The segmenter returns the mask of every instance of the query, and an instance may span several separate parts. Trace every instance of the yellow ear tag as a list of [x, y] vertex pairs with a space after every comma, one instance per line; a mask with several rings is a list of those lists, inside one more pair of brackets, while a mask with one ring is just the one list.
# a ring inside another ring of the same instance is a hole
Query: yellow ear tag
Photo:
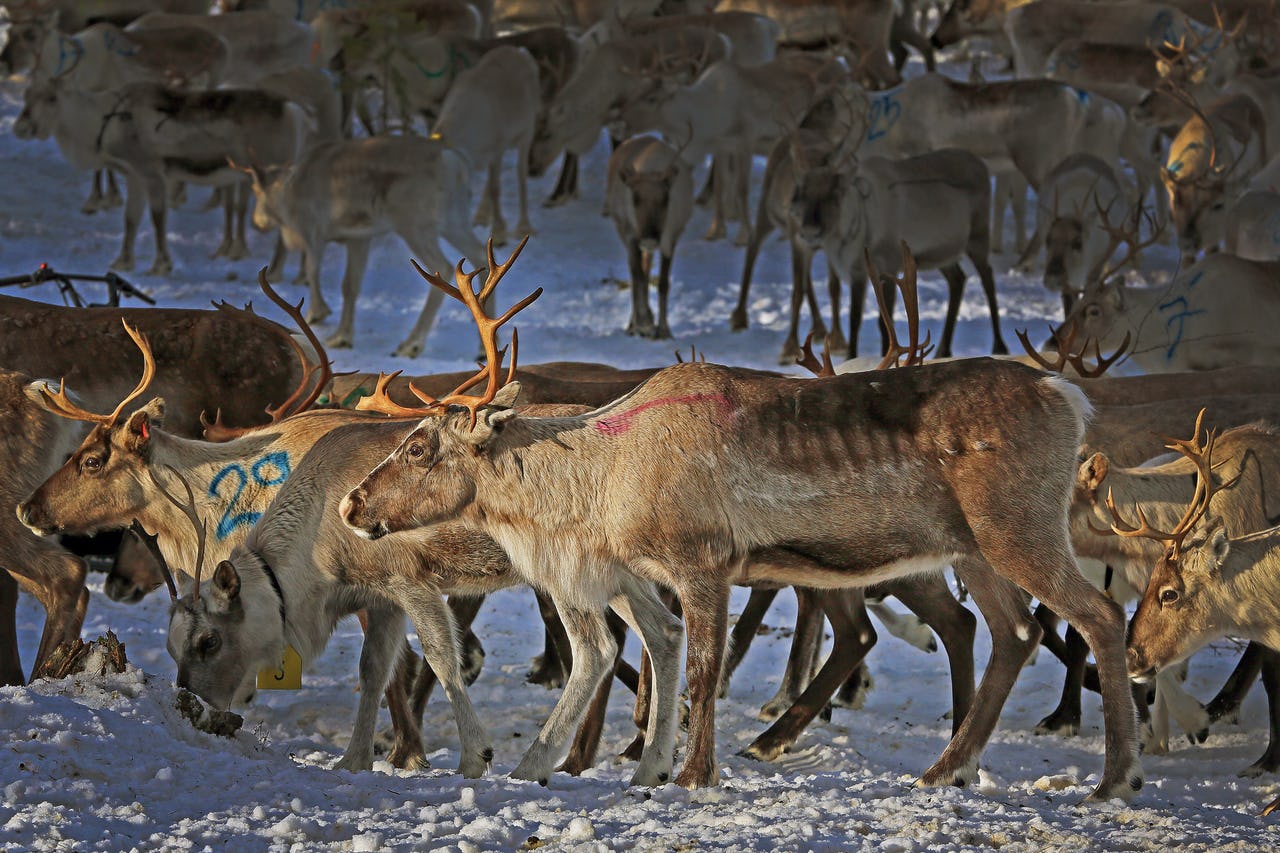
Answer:
[[280, 666], [276, 668], [268, 668], [260, 671], [257, 678], [257, 689], [297, 690], [301, 688], [302, 672], [302, 662], [299, 654], [290, 646], [286, 645]]
[[429, 135], [428, 139], [438, 141], [443, 139], [442, 135], [437, 132], [433, 132]]

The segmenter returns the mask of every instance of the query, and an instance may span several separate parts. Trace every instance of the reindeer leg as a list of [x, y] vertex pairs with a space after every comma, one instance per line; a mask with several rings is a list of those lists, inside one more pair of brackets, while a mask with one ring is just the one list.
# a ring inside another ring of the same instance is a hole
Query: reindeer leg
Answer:
[[270, 259], [266, 273], [267, 279], [272, 282], [279, 281], [283, 278], [285, 266], [288, 254], [288, 250], [285, 246], [282, 236], [277, 234], [271, 259]]
[[533, 743], [511, 774], [512, 778], [532, 780], [545, 785], [548, 781], [558, 755], [566, 740], [580, 722], [592, 696], [616, 655], [616, 646], [601, 611], [569, 606], [559, 600], [557, 606], [569, 637], [573, 658], [573, 667], [561, 696]]
[[1039, 627], [1027, 610], [1025, 596], [1017, 586], [994, 572], [981, 558], [967, 558], [956, 563], [955, 568], [987, 621], [992, 637], [992, 653], [971, 707], [942, 754], [916, 784], [922, 786], [951, 785], [963, 786], [976, 781], [978, 759], [995, 726], [1004, 703], [1013, 684], [1039, 639]]
[[1240, 705], [1261, 671], [1264, 658], [1267, 654], [1266, 648], [1255, 642], [1250, 641], [1233, 671], [1218, 693], [1205, 707], [1212, 723], [1225, 719], [1231, 722], [1237, 722]]
[[648, 298], [649, 285], [648, 272], [642, 254], [638, 239], [632, 236], [627, 242], [628, 264], [631, 277], [632, 301], [632, 315], [626, 333], [654, 339], [659, 336]]
[[[373, 761], [373, 743], [380, 699], [385, 691], [404, 644], [403, 614], [398, 607], [386, 605], [367, 606], [367, 626], [362, 647], [359, 668], [360, 697], [355, 722], [347, 749], [334, 768], [353, 771], [371, 769]], [[402, 738], [412, 738], [411, 732], [397, 731], [397, 751]]]
[[96, 169], [93, 173], [90, 194], [82, 205], [80, 212], [85, 215], [92, 215], [105, 207], [102, 190], [103, 176], [104, 169]]
[[0, 686], [20, 686], [26, 683], [21, 663], [16, 632], [16, 610], [18, 595], [18, 587], [12, 576], [6, 571], [0, 570]]
[[954, 736], [972, 707], [975, 681], [973, 646], [976, 630], [976, 617], [955, 599], [942, 574], [932, 574], [909, 579], [892, 580], [879, 585], [880, 589], [896, 597], [931, 628], [941, 641], [948, 658], [951, 679], [953, 708], [952, 729]]
[[[836, 690], [848, 677], [876, 642], [876, 633], [864, 609], [862, 589], [843, 590], [809, 591], [833, 625], [834, 645], [830, 656], [817, 675], [792, 706], [745, 750], [745, 755], [762, 760], [773, 760], [789, 748], [812, 720], [826, 705]], [[820, 614], [818, 624], [823, 624]]]
[[354, 338], [354, 315], [368, 258], [370, 243], [369, 239], [350, 239], [345, 242], [347, 256], [342, 285], [342, 303], [338, 328], [324, 342], [326, 347], [332, 349], [352, 347]]
[[172, 270], [172, 263], [167, 248], [166, 220], [167, 216], [166, 185], [163, 177], [152, 176], [146, 179], [148, 191], [148, 201], [156, 245], [156, 256], [148, 275], [168, 275]]
[[[851, 290], [848, 346], [847, 355], [851, 358], [855, 358], [857, 354], [859, 336], [865, 302], [867, 286], [866, 272], [856, 265], [851, 273], [849, 281]], [[882, 346], [887, 347], [887, 340], [881, 327]], [[886, 292], [886, 298], [892, 298], [892, 292]]]
[[132, 270], [134, 263], [134, 250], [139, 222], [146, 203], [145, 191], [141, 186], [143, 178], [126, 172], [126, 201], [124, 207], [124, 231], [121, 249], [117, 257], [111, 264], [111, 269], [122, 271]]
[[106, 169], [106, 191], [103, 208], [113, 208], [121, 206], [122, 200], [114, 170]]
[[319, 266], [323, 253], [324, 244], [319, 241], [309, 241], [303, 254], [302, 263], [309, 290], [308, 309], [306, 317], [308, 323], [317, 324], [324, 322], [332, 313], [323, 296], [319, 282], [320, 273]]
[[734, 241], [734, 245], [740, 247], [747, 245], [752, 233], [752, 229], [749, 200], [750, 190], [749, 182], [751, 159], [749, 152], [743, 150], [732, 155], [733, 169], [733, 188], [737, 198], [735, 206], [741, 218], [740, 226]]
[[575, 776], [579, 775], [594, 764], [603, 730], [608, 701], [618, 664], [621, 659], [626, 636], [626, 623], [611, 609], [606, 615], [608, 626], [617, 647], [612, 671], [602, 679], [573, 740], [568, 754], [557, 770]]
[[[471, 627], [486, 597], [482, 595], [470, 596], [451, 594], [447, 601], [455, 626], [462, 635], [460, 646], [462, 650], [461, 670], [464, 681], [467, 685], [474, 683], [481, 670], [485, 653], [483, 648]], [[426, 705], [438, 679], [428, 662], [422, 668], [414, 685], [411, 711], [420, 728]]]
[[[623, 578], [623, 594], [611, 602], [616, 612], [640, 636], [651, 663], [650, 687], [652, 698], [645, 731], [643, 754], [630, 784], [652, 786], [670, 781], [673, 768], [677, 723], [679, 665], [678, 654], [683, 638], [682, 623], [655, 594], [652, 584], [630, 576]], [[645, 691], [637, 690], [637, 702]]]
[[841, 282], [833, 266], [828, 261], [828, 291], [831, 310], [831, 322], [826, 347], [833, 353], [846, 353], [848, 349], [848, 344], [844, 336], [840, 319], [842, 289]]
[[234, 224], [234, 195], [225, 188], [216, 188], [214, 198], [220, 198], [224, 216], [224, 229], [221, 242], [210, 256], [211, 259], [230, 255], [231, 245], [233, 240]]
[[714, 576], [714, 567], [704, 572], [696, 569], [688, 574], [684, 584], [676, 590], [684, 609], [687, 635], [687, 678], [690, 700], [689, 731], [686, 760], [675, 782], [683, 787], [692, 788], [714, 785], [718, 780], [718, 770], [715, 756], [715, 704], [727, 635], [728, 586]]
[[544, 627], [544, 650], [541, 656], [534, 659], [532, 668], [525, 678], [528, 683], [537, 684], [550, 688], [563, 686], [572, 667], [571, 651], [568, 636], [554, 604], [549, 595], [536, 589], [534, 592]]
[[660, 263], [659, 276], [657, 284], [658, 296], [658, 322], [656, 338], [661, 339], [668, 339], [672, 337], [671, 331], [668, 322], [668, 301], [670, 286], [670, 272], [672, 264], [672, 256], [670, 251], [663, 251], [660, 256]]
[[[734, 331], [746, 329], [749, 324], [748, 308], [747, 306], [753, 271], [762, 244], [773, 228], [773, 223], [767, 209], [767, 199], [762, 197], [758, 208], [754, 227], [751, 232], [751, 236], [746, 245], [746, 250], [738, 300], [730, 318], [730, 328]], [[713, 160], [712, 170], [714, 174], [715, 164]]]
[[[415, 715], [409, 691], [416, 688], [416, 683], [421, 681], [418, 663], [416, 655], [405, 640], [403, 651], [399, 654], [392, 676], [387, 685], [384, 693], [391, 720], [394, 742], [386, 760], [394, 767], [410, 770], [429, 768], [422, 741], [421, 715]], [[363, 625], [367, 634], [368, 624], [367, 617]]]
[[727, 232], [726, 220], [727, 216], [727, 201], [728, 187], [724, 174], [726, 170], [721, 154], [715, 154], [713, 158], [709, 180], [713, 186], [713, 217], [707, 231], [702, 238], [707, 241], [716, 241], [724, 238]]
[[[436, 316], [443, 301], [443, 295], [437, 288], [428, 286], [425, 301], [422, 309], [413, 327], [393, 353], [395, 357], [416, 358], [422, 351], [425, 346], [425, 340], [435, 321]], [[412, 251], [428, 265], [428, 269], [446, 269], [450, 266], [442, 255], [437, 241], [431, 239], [427, 230], [411, 230], [407, 227], [397, 229]]]
[[951, 263], [940, 269], [948, 285], [948, 304], [941, 339], [939, 343], [937, 355], [941, 358], [946, 358], [952, 356], [952, 342], [965, 287], [965, 275], [958, 263]]
[[727, 696], [728, 686], [732, 675], [743, 659], [762, 622], [763, 618], [779, 592], [779, 588], [752, 587], [747, 604], [739, 616], [730, 636], [729, 647], [723, 673], [719, 697]]
[[798, 337], [798, 326], [803, 305], [812, 290], [809, 277], [810, 269], [809, 258], [796, 239], [790, 240], [793, 284], [790, 299], [788, 332], [778, 360], [781, 365], [794, 365], [801, 355]]
[[485, 192], [489, 200], [490, 210], [489, 220], [492, 224], [491, 233], [492, 239], [495, 246], [505, 246], [509, 240], [506, 225], [502, 213], [500, 199], [500, 183], [501, 159], [499, 155], [491, 164], [489, 168], [489, 176], [485, 188]]
[[992, 353], [999, 355], [1008, 354], [1008, 348], [1001, 334], [999, 310], [994, 276], [986, 257], [975, 253], [970, 255], [979, 276], [986, 299], [991, 320], [993, 340]]
[[1243, 776], [1256, 776], [1265, 773], [1273, 773], [1280, 769], [1280, 652], [1263, 648], [1261, 668], [1263, 685], [1267, 695], [1269, 715], [1269, 742], [1266, 750], [1260, 758], [1239, 774]]
[[762, 706], [756, 718], [766, 722], [774, 721], [792, 706], [808, 685], [813, 675], [815, 652], [821, 648], [824, 622], [821, 594], [816, 590], [803, 587], [795, 587], [798, 608], [791, 647], [782, 679], [776, 694]]
[[577, 181], [578, 167], [578, 160], [577, 155], [569, 151], [565, 151], [563, 156], [561, 170], [556, 185], [551, 194], [543, 203], [543, 207], [550, 207], [559, 206], [578, 196]]
[[494, 755], [485, 729], [480, 723], [468, 695], [459, 664], [460, 658], [456, 629], [449, 608], [441, 596], [424, 592], [421, 587], [410, 581], [397, 578], [393, 582], [392, 592], [396, 600], [404, 603], [417, 631], [427, 662], [438, 677], [452, 708], [459, 733], [460, 743], [459, 773], [468, 778], [479, 778], [484, 772]]
[[1035, 729], [1036, 734], [1056, 734], [1071, 736], [1078, 734], [1081, 718], [1081, 698], [1085, 668], [1088, 654], [1088, 647], [1079, 633], [1069, 624], [1066, 629], [1064, 662], [1066, 671], [1062, 694], [1058, 706], [1047, 716], [1038, 723]]
[[527, 143], [517, 149], [517, 180], [519, 207], [519, 218], [517, 226], [517, 232], [521, 237], [535, 234], [534, 229], [529, 218], [527, 185], [528, 179], [528, 150], [532, 142], [531, 138]]
[[226, 188], [226, 192], [234, 196], [235, 202], [234, 216], [235, 226], [231, 244], [227, 256], [229, 260], [240, 260], [249, 256], [247, 241], [246, 225], [251, 191], [249, 183], [243, 180], [237, 182]]

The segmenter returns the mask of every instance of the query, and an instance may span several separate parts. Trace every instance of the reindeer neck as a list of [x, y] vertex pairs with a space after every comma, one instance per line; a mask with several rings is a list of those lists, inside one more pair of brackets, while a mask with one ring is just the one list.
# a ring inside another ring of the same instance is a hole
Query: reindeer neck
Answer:
[[[182, 484], [165, 477], [164, 466], [172, 467], [190, 484], [197, 511], [207, 527], [205, 571], [228, 557], [264, 510], [291, 470], [295, 455], [284, 447], [284, 434], [274, 430], [222, 443], [208, 442], [174, 436], [157, 430], [152, 433], [151, 467], [176, 497], [183, 498]], [[197, 554], [197, 538], [190, 522], [183, 512], [157, 494], [140, 521], [159, 537], [158, 546], [174, 570], [191, 573]]]
[[1280, 648], [1280, 526], [1232, 538], [1220, 594], [1222, 604], [1228, 615], [1228, 629], [1232, 634], [1245, 636], [1273, 648]]

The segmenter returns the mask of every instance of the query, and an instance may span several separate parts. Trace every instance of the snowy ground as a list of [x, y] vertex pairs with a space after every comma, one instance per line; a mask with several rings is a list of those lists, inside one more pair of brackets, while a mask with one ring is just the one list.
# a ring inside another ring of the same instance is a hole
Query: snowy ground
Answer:
[[[950, 731], [945, 660], [885, 637], [868, 658], [877, 683], [862, 711], [837, 710], [833, 723], [816, 723], [782, 761], [766, 765], [735, 755], [764, 728], [754, 714], [778, 687], [795, 606], [789, 596], [765, 621], [774, 629], [758, 639], [718, 711], [722, 786], [704, 791], [627, 789], [631, 768], [610, 759], [632, 737], [629, 703], [615, 698], [598, 766], [577, 779], [557, 774], [546, 788], [506, 777], [557, 696], [523, 681], [542, 634], [531, 594], [515, 589], [493, 596], [476, 624], [489, 656], [471, 695], [497, 746], [491, 774], [477, 781], [456, 776], [457, 733], [442, 696], [430, 703], [426, 728], [431, 771], [405, 775], [384, 764], [364, 774], [330, 771], [350, 732], [360, 635], [355, 622], [345, 623], [298, 692], [261, 695], [234, 742], [197, 733], [172, 710], [174, 667], [163, 647], [167, 604], [159, 595], [134, 608], [109, 602], [96, 575], [84, 636], [115, 630], [137, 669], [106, 679], [54, 681], [0, 692], [0, 843], [7, 849], [127, 850], [628, 849], [804, 849], [1210, 850], [1280, 849], [1280, 824], [1255, 817], [1260, 805], [1280, 793], [1276, 778], [1237, 779], [1265, 747], [1265, 707], [1259, 690], [1247, 700], [1239, 725], [1217, 725], [1207, 744], [1193, 748], [1177, 737], [1172, 755], [1145, 757], [1147, 784], [1132, 804], [1080, 805], [1101, 766], [1100, 704], [1089, 696], [1080, 738], [1037, 737], [1030, 730], [1056, 703], [1062, 668], [1045, 653], [1022, 674], [984, 758], [982, 780], [975, 789], [916, 790], [911, 781], [938, 756]], [[609, 223], [600, 217], [604, 146], [587, 161], [582, 198], [565, 208], [533, 211], [537, 234], [504, 285], [507, 302], [542, 284], [548, 292], [519, 318], [522, 361], [591, 360], [626, 366], [665, 364], [693, 343], [713, 361], [772, 368], [782, 341], [790, 274], [783, 244], [768, 242], [757, 271], [749, 332], [731, 334], [726, 326], [739, 278], [741, 250], [698, 240], [708, 215], [697, 213], [675, 261], [671, 342], [638, 341], [623, 334], [630, 296], [606, 280], [625, 276], [625, 258]], [[21, 91], [12, 83], [0, 94], [0, 273], [27, 272], [44, 260], [68, 271], [102, 272], [119, 249], [120, 213], [78, 214], [88, 182], [65, 165], [52, 143], [21, 143], [10, 134]], [[333, 353], [339, 369], [458, 370], [469, 364], [475, 340], [461, 309], [446, 307], [422, 357], [409, 363], [386, 356], [411, 325], [424, 292], [398, 239], [377, 243], [357, 318], [357, 349]], [[215, 299], [262, 301], [253, 282], [270, 249], [267, 237], [253, 234], [254, 259], [234, 264], [206, 260], [219, 238], [220, 216], [196, 211], [200, 191], [171, 221], [170, 239], [177, 272], [167, 279], [133, 277], [165, 305], [200, 307]], [[1007, 335], [1055, 316], [1059, 302], [1032, 278], [1007, 273], [1008, 256], [996, 260]], [[1212, 695], [1234, 664], [1235, 646], [1226, 643], [1196, 659], [1190, 687], [1202, 699]], [[975, 281], [962, 313], [957, 352], [977, 355], [988, 348], [987, 316]], [[921, 286], [926, 321], [937, 336], [946, 296], [941, 277], [924, 272]], [[42, 614], [25, 596], [18, 615], [23, 657], [31, 662]], [[325, 260], [327, 291], [334, 300], [342, 255], [332, 248]], [[146, 225], [137, 252], [142, 269], [152, 260]], [[21, 295], [54, 301], [47, 286]], [[535, 185], [537, 199], [551, 189], [549, 178]], [[989, 646], [981, 633], [977, 654], [984, 662]]]

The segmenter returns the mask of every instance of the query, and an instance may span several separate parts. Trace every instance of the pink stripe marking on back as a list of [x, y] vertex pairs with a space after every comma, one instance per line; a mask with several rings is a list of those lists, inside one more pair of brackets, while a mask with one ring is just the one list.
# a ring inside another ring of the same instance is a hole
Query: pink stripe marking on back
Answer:
[[646, 402], [632, 409], [599, 419], [593, 425], [598, 431], [610, 436], [622, 435], [632, 428], [635, 418], [644, 411], [660, 406], [678, 404], [693, 404], [701, 402], [710, 402], [716, 404], [716, 420], [721, 422], [733, 407], [728, 397], [722, 394], [699, 393], [681, 397], [660, 398]]

